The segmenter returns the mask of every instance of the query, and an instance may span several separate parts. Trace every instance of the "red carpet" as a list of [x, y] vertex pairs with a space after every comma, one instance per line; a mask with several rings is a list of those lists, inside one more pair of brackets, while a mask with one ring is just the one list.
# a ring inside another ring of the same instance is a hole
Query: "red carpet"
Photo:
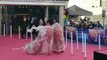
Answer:
[[[74, 55], [70, 54], [70, 43], [68, 43], [68, 47], [65, 51], [64, 53], [58, 54], [55, 53], [50, 55], [51, 56], [45, 55], [29, 55], [23, 52], [23, 50], [12, 50], [13, 48], [17, 48], [22, 47], [26, 43], [30, 42], [30, 38], [29, 40], [22, 39], [18, 39], [18, 36], [14, 35], [13, 38], [11, 38], [8, 36], [5, 37], [1, 36], [0, 37], [0, 60], [84, 60], [84, 55], [82, 54], [82, 50], [81, 46], [83, 45], [79, 44], [79, 51], [76, 51], [76, 43], [74, 43], [74, 54], [72, 54]], [[93, 52], [94, 50], [98, 50], [98, 45], [87, 44], [87, 56], [86, 60], [93, 60]], [[103, 46], [102, 47], [101, 49], [107, 49], [107, 47]]]

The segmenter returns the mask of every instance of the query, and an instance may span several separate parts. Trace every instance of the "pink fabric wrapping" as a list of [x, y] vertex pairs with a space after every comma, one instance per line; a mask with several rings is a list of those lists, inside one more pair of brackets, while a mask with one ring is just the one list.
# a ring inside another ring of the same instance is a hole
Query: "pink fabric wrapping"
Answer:
[[[44, 28], [42, 27], [39, 28], [39, 30], [40, 30], [38, 36], [37, 35], [38, 38], [32, 42], [29, 43], [25, 46], [24, 51], [29, 54], [49, 54], [54, 51], [58, 53], [64, 51], [65, 50], [65, 46], [63, 32], [62, 28], [59, 23], [56, 23], [51, 26], [53, 27], [49, 26], [45, 26], [45, 29], [41, 29], [40, 28]], [[46, 32], [45, 34], [45, 30], [46, 28]]]
[[[39, 31], [38, 37], [37, 41], [38, 39], [39, 44], [38, 45], [35, 39], [34, 41], [29, 43], [25, 46], [24, 51], [29, 54], [50, 54], [52, 51], [52, 47], [53, 35], [53, 31], [52, 27], [48, 26], [45, 26], [46, 30], [46, 32], [44, 36], [42, 38], [42, 33], [41, 35]], [[47, 39], [44, 39], [45, 38]]]
[[64, 39], [63, 32], [62, 28], [59, 23], [56, 23], [52, 25], [52, 26], [54, 30], [54, 34], [53, 47], [53, 51], [57, 52], [58, 53], [64, 51], [65, 49]]

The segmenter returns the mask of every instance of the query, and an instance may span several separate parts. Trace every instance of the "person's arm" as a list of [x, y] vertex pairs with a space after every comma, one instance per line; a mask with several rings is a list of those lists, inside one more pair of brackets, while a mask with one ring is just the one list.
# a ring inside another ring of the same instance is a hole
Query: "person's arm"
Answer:
[[30, 29], [27, 29], [27, 32], [32, 32], [34, 30], [32, 29], [36, 29], [38, 28], [33, 25]]

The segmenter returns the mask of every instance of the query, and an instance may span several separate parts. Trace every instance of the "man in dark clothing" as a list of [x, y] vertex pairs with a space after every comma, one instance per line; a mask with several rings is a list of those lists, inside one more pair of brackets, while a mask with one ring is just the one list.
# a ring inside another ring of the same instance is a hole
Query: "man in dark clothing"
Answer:
[[[30, 24], [30, 29], [33, 25], [37, 27], [39, 24], [39, 22], [37, 18], [33, 17], [32, 16]], [[37, 36], [38, 34], [38, 31], [35, 30], [34, 29], [32, 33], [33, 35], [34, 40]]]
[[102, 29], [105, 28], [101, 25], [100, 21], [97, 21], [97, 27]]
[[26, 37], [26, 32], [27, 22], [27, 18], [24, 16], [23, 16], [21, 24], [21, 37], [24, 38]]

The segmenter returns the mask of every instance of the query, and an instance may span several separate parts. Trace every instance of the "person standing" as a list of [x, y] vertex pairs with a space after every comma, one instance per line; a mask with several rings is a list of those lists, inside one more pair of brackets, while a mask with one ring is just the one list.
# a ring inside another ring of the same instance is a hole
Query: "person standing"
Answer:
[[105, 27], [101, 25], [100, 21], [97, 21], [97, 28], [105, 29], [103, 28]]
[[64, 52], [65, 48], [64, 38], [63, 33], [63, 32], [62, 28], [60, 24], [55, 21], [57, 20], [55, 20], [53, 25], [52, 26], [54, 33], [53, 48], [53, 51], [56, 53], [60, 53]]
[[26, 34], [27, 21], [26, 15], [25, 17], [24, 15], [22, 18], [21, 27], [21, 35], [22, 39], [25, 38]]

